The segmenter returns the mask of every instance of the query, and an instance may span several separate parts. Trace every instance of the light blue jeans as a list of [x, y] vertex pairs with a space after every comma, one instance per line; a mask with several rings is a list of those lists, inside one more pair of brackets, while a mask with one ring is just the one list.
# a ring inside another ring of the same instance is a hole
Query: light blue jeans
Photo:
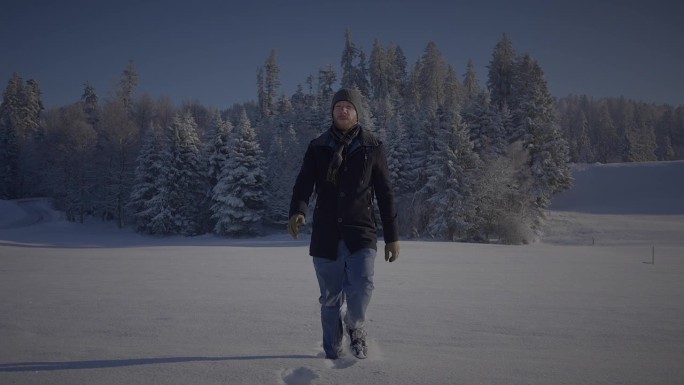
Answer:
[[359, 250], [354, 253], [350, 252], [344, 242], [339, 241], [336, 260], [314, 257], [313, 261], [320, 289], [321, 319], [323, 334], [323, 346], [327, 357], [336, 359], [341, 348], [343, 333], [341, 307], [346, 297], [347, 309], [344, 321], [348, 329], [358, 329], [364, 326], [366, 310], [371, 298], [373, 288], [374, 263], [376, 255], [376, 250], [368, 248]]

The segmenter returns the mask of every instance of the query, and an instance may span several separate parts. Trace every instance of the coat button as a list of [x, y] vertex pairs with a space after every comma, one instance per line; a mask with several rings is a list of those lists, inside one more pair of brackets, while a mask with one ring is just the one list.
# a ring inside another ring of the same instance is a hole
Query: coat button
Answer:
[[342, 221], [342, 218], [338, 218], [337, 221], [338, 223], [342, 223], [343, 219]]

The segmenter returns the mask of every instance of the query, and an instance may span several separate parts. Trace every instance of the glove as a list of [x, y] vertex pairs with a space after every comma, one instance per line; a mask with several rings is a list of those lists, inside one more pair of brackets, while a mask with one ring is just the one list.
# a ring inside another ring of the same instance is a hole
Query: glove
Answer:
[[397, 241], [385, 244], [385, 260], [389, 262], [391, 262], [395, 261], [398, 257], [400, 252], [400, 249], [399, 242]]
[[288, 233], [295, 239], [298, 239], [299, 235], [299, 226], [305, 224], [305, 217], [301, 214], [295, 214], [290, 217], [290, 218], [288, 222], [287, 229]]

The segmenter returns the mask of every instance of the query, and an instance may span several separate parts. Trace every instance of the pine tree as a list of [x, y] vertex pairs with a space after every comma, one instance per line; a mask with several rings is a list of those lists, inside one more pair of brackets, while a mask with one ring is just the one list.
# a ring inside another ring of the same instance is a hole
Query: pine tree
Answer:
[[464, 94], [466, 103], [479, 96], [481, 92], [481, 88], [478, 81], [477, 76], [472, 59], [469, 59], [467, 65], [466, 73], [464, 75], [463, 86], [464, 90]]
[[[160, 138], [158, 158], [159, 170], [153, 181], [154, 185], [151, 190], [155, 193], [150, 198], [144, 202], [144, 215], [150, 215], [149, 223], [145, 226], [145, 230], [151, 234], [163, 235], [174, 234], [178, 232], [175, 219], [176, 219], [175, 209], [172, 206], [172, 199], [175, 193], [175, 189], [173, 181], [174, 173], [171, 166], [172, 154], [168, 145], [165, 147], [163, 138]], [[150, 163], [150, 166], [157, 165], [156, 161]], [[157, 158], [154, 154], [152, 158]]]
[[390, 45], [387, 50], [388, 62], [389, 66], [387, 75], [389, 95], [395, 104], [400, 104], [400, 100], [403, 99], [403, 96], [406, 89], [408, 80], [407, 61], [402, 49], [397, 45]]
[[390, 95], [389, 82], [389, 76], [390, 60], [387, 53], [379, 40], [375, 39], [373, 47], [370, 57], [370, 64], [369, 73], [371, 93], [373, 100], [381, 100], [388, 99]]
[[[403, 116], [399, 113], [393, 117], [390, 125], [392, 132], [387, 138], [387, 159], [390, 178], [392, 181], [395, 199], [395, 204], [399, 213], [408, 213], [414, 202], [414, 198], [412, 181], [413, 173], [412, 174], [410, 146]], [[401, 234], [410, 234], [412, 230], [413, 226], [409, 215], [401, 215], [398, 217], [399, 223], [399, 229]]]
[[134, 178], [135, 160], [138, 154], [140, 129], [132, 120], [129, 112], [119, 100], [109, 100], [104, 104], [99, 122], [96, 128], [98, 135], [97, 151], [94, 156], [95, 166], [97, 170], [98, 179], [95, 184], [95, 195], [98, 203], [96, 207], [97, 214], [104, 220], [116, 220], [117, 226], [121, 229], [127, 221], [127, 213], [125, 209]]
[[506, 153], [502, 156], [494, 158], [484, 164], [475, 187], [476, 207], [479, 237], [486, 241], [494, 238], [505, 244], [518, 244], [527, 243], [534, 238], [533, 223], [537, 218], [530, 208], [529, 195], [531, 179], [528, 165], [529, 161], [529, 152], [523, 148], [522, 142], [517, 141], [508, 146]]
[[23, 110], [23, 116], [25, 131], [24, 135], [29, 141], [32, 140], [39, 139], [41, 135], [39, 131], [40, 125], [40, 115], [44, 108], [42, 103], [41, 96], [42, 93], [38, 84], [34, 79], [29, 79], [26, 83], [24, 90]]
[[205, 171], [200, 156], [200, 142], [197, 132], [197, 125], [189, 113], [174, 116], [170, 129], [170, 178], [171, 186], [169, 204], [173, 214], [173, 223], [172, 232], [187, 235], [195, 235], [199, 233], [200, 229], [199, 219], [200, 215], [200, 207], [198, 203], [202, 201], [206, 186]]
[[41, 152], [45, 161], [41, 163], [44, 187], [49, 191], [55, 207], [64, 212], [67, 220], [83, 222], [92, 211], [95, 205], [91, 191], [94, 183], [94, 171], [92, 165], [92, 159], [97, 141], [97, 134], [91, 125], [87, 122], [87, 118], [80, 105], [76, 103], [65, 107], [48, 111], [45, 118], [46, 137], [44, 142], [50, 144], [41, 148]]
[[341, 62], [342, 75], [341, 86], [345, 88], [356, 88], [364, 95], [369, 95], [368, 71], [367, 66], [365, 53], [353, 43], [351, 32], [348, 28], [345, 33], [345, 46], [342, 53]]
[[505, 152], [508, 145], [508, 139], [506, 136], [506, 128], [504, 124], [503, 114], [496, 107], [491, 105], [488, 92], [482, 91], [477, 95], [473, 96], [463, 109], [461, 113], [464, 123], [470, 135], [474, 150], [483, 160], [488, 161], [496, 157], [502, 156]]
[[260, 147], [256, 139], [256, 135], [244, 110], [235, 137], [234, 145], [231, 149], [228, 161], [213, 191], [212, 218], [216, 219], [215, 233], [221, 235], [248, 236], [257, 234], [266, 203], [264, 164]]
[[673, 107], [667, 106], [663, 114], [660, 118], [656, 125], [656, 142], [657, 144], [656, 155], [659, 161], [666, 161], [675, 159], [675, 152], [672, 143], [672, 132], [675, 126]]
[[164, 199], [160, 198], [162, 188], [161, 177], [166, 175], [165, 168], [166, 167], [162, 140], [157, 128], [152, 125], [146, 132], [136, 163], [135, 178], [127, 207], [131, 211], [136, 232], [154, 234], [163, 234], [167, 231], [166, 226], [159, 226], [160, 213], [169, 212], [169, 208], [163, 205]]
[[529, 164], [532, 183], [529, 193], [534, 219], [531, 223], [535, 231], [539, 230], [545, 212], [548, 208], [553, 195], [571, 186], [571, 177], [567, 163], [569, 159], [567, 143], [561, 134], [556, 120], [554, 103], [548, 92], [542, 69], [534, 59], [525, 53], [516, 63], [515, 74], [512, 90], [514, 96], [510, 101], [514, 124], [524, 130], [525, 134], [523, 141], [525, 148], [529, 151], [530, 159]]
[[133, 105], [133, 94], [138, 82], [138, 75], [132, 60], [131, 60], [123, 71], [119, 82], [119, 86], [116, 91], [117, 96], [127, 111], [131, 112]]
[[642, 104], [635, 105], [631, 124], [626, 134], [630, 145], [628, 150], [627, 159], [630, 162], [638, 162], [653, 161], [657, 159], [655, 155], [656, 149], [655, 118], [651, 110]]
[[292, 106], [288, 98], [282, 97], [279, 101], [278, 113], [273, 133], [273, 138], [269, 148], [265, 172], [267, 181], [266, 185], [268, 194], [267, 209], [264, 215], [266, 221], [271, 224], [281, 226], [287, 223], [289, 212], [289, 203], [291, 195], [291, 189], [300, 166], [301, 156], [300, 148], [292, 122]]
[[430, 114], [434, 114], [438, 107], [444, 104], [447, 91], [446, 85], [450, 83], [447, 81], [450, 71], [449, 66], [434, 42], [430, 41], [427, 45], [423, 54], [414, 68], [413, 83], [413, 91], [417, 97], [416, 99], [420, 107]]
[[233, 126], [230, 120], [224, 120], [220, 112], [217, 110], [213, 112], [212, 121], [207, 140], [204, 143], [204, 147], [200, 155], [201, 162], [204, 166], [204, 177], [205, 183], [203, 199], [198, 205], [200, 214], [198, 220], [201, 233], [212, 233], [215, 225], [211, 210], [213, 190], [213, 187], [217, 184], [221, 171], [225, 166], [232, 141], [232, 136]]
[[36, 148], [43, 136], [40, 125], [40, 116], [43, 108], [40, 96], [41, 92], [37, 82], [31, 78], [25, 83], [19, 74], [14, 73], [5, 90], [0, 108], [0, 159], [2, 163], [0, 167], [0, 180], [4, 186], [0, 188], [0, 196], [11, 198], [16, 198], [30, 193], [33, 187], [37, 184], [36, 180], [30, 181], [26, 178], [36, 178], [40, 170], [37, 164], [37, 155]]
[[433, 161], [428, 182], [424, 189], [429, 191], [427, 201], [433, 213], [427, 225], [427, 231], [432, 237], [452, 241], [474, 238], [477, 218], [474, 190], [479, 161], [472, 148], [468, 133], [460, 119], [460, 115], [449, 108], [440, 108], [437, 113], [438, 121], [438, 144], [435, 149], [432, 157]]
[[488, 77], [487, 86], [490, 92], [491, 102], [500, 109], [509, 104], [514, 91], [513, 90], [514, 63], [516, 58], [516, 54], [513, 48], [512, 42], [507, 34], [503, 34], [502, 38], [495, 46], [491, 61], [488, 66]]
[[583, 163], [588, 163], [592, 162], [594, 158], [594, 154], [591, 143], [589, 135], [589, 124], [585, 115], [582, 111], [578, 117], [579, 121], [579, 136], [576, 142], [576, 162]]
[[18, 198], [19, 184], [19, 146], [15, 128], [10, 117], [6, 115], [0, 115], [0, 199], [13, 199]]
[[99, 106], [98, 97], [93, 86], [88, 82], [86, 82], [83, 95], [81, 96], [81, 100], [83, 105], [83, 109], [88, 117], [88, 121], [92, 126], [96, 125], [99, 119]]
[[3, 94], [3, 99], [0, 105], [0, 198], [7, 199], [13, 199], [18, 197], [20, 189], [19, 161], [20, 121], [19, 112], [21, 109], [21, 98], [23, 87], [23, 79], [15, 72], [9, 81]]
[[275, 114], [277, 108], [276, 103], [276, 99], [281, 83], [279, 76], [280, 69], [277, 63], [276, 55], [276, 51], [272, 50], [263, 67], [259, 67], [258, 71], [257, 82], [258, 83], [259, 113], [261, 118], [269, 118]]
[[457, 74], [453, 67], [448, 66], [447, 73], [444, 82], [444, 98], [442, 107], [453, 112], [461, 109], [465, 99], [463, 86], [459, 79]]
[[332, 66], [329, 66], [324, 70], [319, 71], [318, 82], [317, 103], [318, 108], [316, 111], [315, 121], [318, 128], [319, 132], [327, 130], [330, 127], [320, 122], [331, 122], [331, 114], [330, 103], [335, 91], [333, 87], [337, 78], [337, 76]]
[[213, 188], [217, 183], [222, 170], [223, 170], [228, 159], [232, 138], [233, 126], [230, 120], [224, 120], [217, 111], [214, 117], [213, 129], [214, 134], [209, 147], [208, 166], [207, 176], [210, 188]]
[[315, 138], [320, 133], [322, 124], [319, 118], [321, 108], [319, 104], [318, 99], [311, 89], [308, 93], [304, 93], [300, 85], [290, 101], [293, 109], [292, 116], [292, 121], [297, 138], [298, 138], [300, 154], [303, 154], [310, 140]]
[[606, 102], [603, 102], [598, 105], [595, 120], [595, 126], [594, 133], [595, 137], [592, 142], [596, 143], [596, 160], [603, 163], [614, 162], [618, 154], [616, 145], [618, 141], [618, 133], [609, 110]]

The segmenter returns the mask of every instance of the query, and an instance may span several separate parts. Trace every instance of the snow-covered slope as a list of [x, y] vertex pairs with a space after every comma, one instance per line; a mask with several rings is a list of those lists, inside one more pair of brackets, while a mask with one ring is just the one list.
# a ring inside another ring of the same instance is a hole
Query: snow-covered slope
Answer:
[[684, 214], [684, 161], [659, 162], [577, 165], [573, 167], [574, 187], [557, 195], [552, 202], [552, 210], [561, 211], [571, 211], [598, 214], [652, 214], [663, 215]]

